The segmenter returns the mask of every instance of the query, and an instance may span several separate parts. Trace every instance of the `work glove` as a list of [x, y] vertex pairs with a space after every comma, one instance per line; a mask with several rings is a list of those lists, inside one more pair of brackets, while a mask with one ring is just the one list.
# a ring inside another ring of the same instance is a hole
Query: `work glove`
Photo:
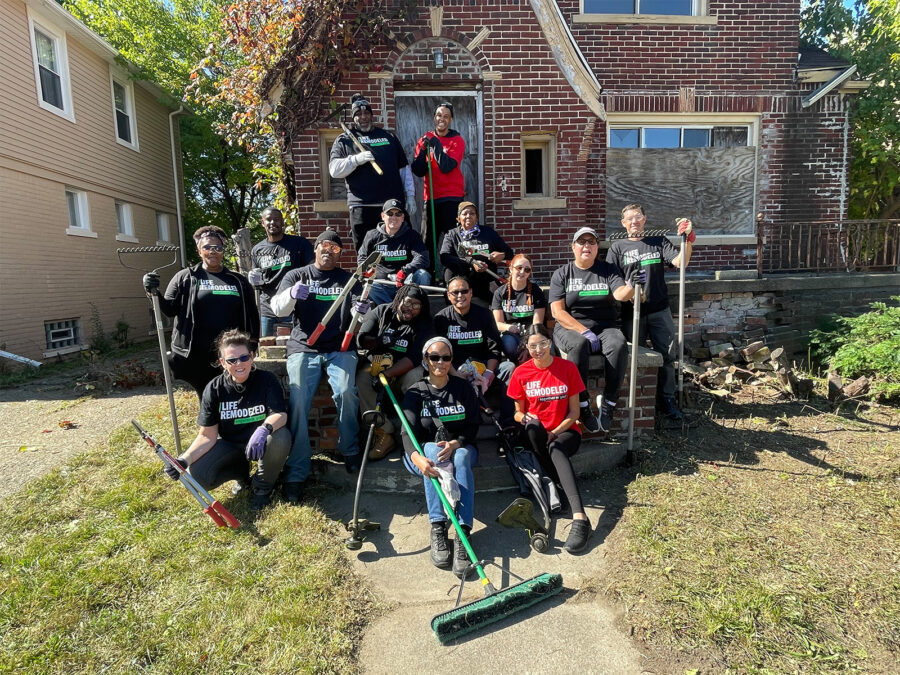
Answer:
[[[167, 461], [164, 470], [165, 475], [166, 475], [173, 480], [179, 480], [180, 472], [173, 466], [169, 463]], [[188, 465], [185, 461], [179, 458], [175, 458], [175, 460], [182, 468], [187, 469]]]
[[158, 273], [154, 271], [145, 274], [142, 279], [144, 288], [147, 293], [150, 294], [157, 292], [160, 285], [160, 277]]
[[396, 284], [398, 288], [403, 286], [406, 278], [406, 273], [401, 269], [394, 275]]
[[310, 291], [310, 286], [301, 281], [297, 281], [290, 290], [290, 296], [296, 300], [306, 300]]
[[412, 223], [417, 212], [417, 207], [414, 194], [406, 194], [406, 211], [408, 218], [409, 222]]
[[365, 300], [357, 300], [353, 305], [353, 309], [355, 313], [362, 317], [369, 311], [370, 307], [369, 302]]
[[255, 429], [245, 448], [245, 455], [248, 460], [253, 461], [258, 461], [264, 456], [266, 448], [266, 443], [270, 433], [266, 426], [261, 425]]
[[677, 220], [678, 229], [677, 231], [678, 235], [685, 235], [688, 242], [693, 244], [696, 240], [696, 236], [693, 230], [692, 222], [686, 218], [681, 218]]
[[436, 136], [432, 136], [426, 141], [433, 152], [436, 156], [443, 153], [444, 149], [439, 138]]
[[258, 268], [254, 268], [249, 271], [247, 276], [249, 282], [252, 286], [257, 287], [263, 285], [264, 281], [263, 271]]
[[374, 154], [370, 151], [363, 151], [353, 156], [358, 167], [364, 164], [369, 162], [374, 161]]
[[590, 329], [586, 329], [580, 333], [584, 337], [590, 342], [591, 346], [591, 352], [596, 353], [600, 352], [602, 348], [602, 345], [599, 337]]
[[647, 278], [646, 270], [637, 267], [632, 269], [627, 278], [627, 285], [633, 287], [638, 284], [642, 285], [646, 284]]

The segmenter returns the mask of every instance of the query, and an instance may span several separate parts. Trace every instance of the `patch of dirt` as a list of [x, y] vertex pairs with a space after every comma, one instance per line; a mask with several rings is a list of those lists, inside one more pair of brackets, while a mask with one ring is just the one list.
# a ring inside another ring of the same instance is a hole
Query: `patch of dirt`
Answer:
[[[6, 479], [0, 483], [0, 500], [16, 492], [26, 483], [65, 463], [67, 459], [104, 443], [111, 432], [154, 405], [162, 404], [166, 399], [164, 386], [142, 386], [126, 389], [106, 386], [117, 366], [128, 372], [142, 372], [141, 368], [159, 371], [159, 352], [153, 345], [148, 346], [123, 357], [109, 359], [0, 390], [0, 474]], [[95, 389], [85, 389], [84, 382], [94, 383]]]

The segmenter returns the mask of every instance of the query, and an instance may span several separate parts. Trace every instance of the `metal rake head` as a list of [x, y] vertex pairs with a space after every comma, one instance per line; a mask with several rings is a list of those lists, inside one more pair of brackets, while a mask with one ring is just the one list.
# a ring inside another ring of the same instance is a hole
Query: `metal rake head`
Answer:
[[179, 246], [163, 245], [165, 246], [154, 246], [140, 247], [120, 248], [116, 250], [117, 257], [121, 265], [126, 268], [141, 271], [148, 271], [141, 267], [135, 267], [127, 264], [123, 259], [122, 255], [154, 253], [173, 253], [173, 257], [172, 261], [164, 265], [155, 268], [151, 271], [156, 272], [162, 269], [176, 264], [178, 260]]

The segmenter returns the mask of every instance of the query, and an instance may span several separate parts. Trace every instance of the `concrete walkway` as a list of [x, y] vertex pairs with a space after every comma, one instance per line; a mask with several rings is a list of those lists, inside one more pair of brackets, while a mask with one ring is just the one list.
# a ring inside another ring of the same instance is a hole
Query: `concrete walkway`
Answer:
[[[562, 551], [570, 520], [564, 516], [551, 525], [551, 549], [546, 555], [531, 550], [525, 531], [502, 528], [493, 520], [519, 493], [509, 490], [477, 493], [476, 499], [476, 523], [470, 542], [481, 559], [492, 560], [525, 578], [544, 572], [562, 573], [564, 588], [559, 595], [443, 647], [430, 629], [431, 616], [453, 608], [459, 583], [453, 573], [432, 567], [429, 555], [429, 526], [423, 494], [362, 492], [361, 515], [381, 524], [381, 530], [367, 533], [361, 550], [346, 552], [358, 572], [366, 577], [374, 591], [391, 609], [369, 626], [361, 646], [360, 661], [363, 673], [607, 673], [626, 674], [642, 672], [640, 652], [615, 624], [613, 612], [592, 594], [577, 595], [583, 581], [603, 571], [605, 551], [598, 523], [608, 528], [610, 517], [614, 523], [619, 516], [603, 512], [620, 510], [621, 504], [610, 504], [609, 495], [599, 494], [600, 481], [582, 481], [583, 500], [595, 531], [584, 553], [574, 556]], [[319, 502], [332, 518], [348, 522], [352, 517], [353, 490], [331, 493]], [[490, 565], [485, 571], [496, 588], [516, 581]], [[465, 584], [463, 603], [483, 597], [478, 583]]]

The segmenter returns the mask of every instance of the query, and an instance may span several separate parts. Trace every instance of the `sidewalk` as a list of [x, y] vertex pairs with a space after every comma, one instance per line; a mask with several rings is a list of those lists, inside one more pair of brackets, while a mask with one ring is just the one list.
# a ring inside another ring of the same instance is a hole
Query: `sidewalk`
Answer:
[[[367, 532], [361, 551], [345, 551], [359, 573], [366, 578], [376, 595], [391, 608], [369, 626], [361, 645], [360, 660], [362, 672], [371, 674], [407, 672], [432, 673], [642, 673], [642, 655], [616, 626], [614, 613], [592, 594], [576, 595], [584, 580], [600, 573], [605, 563], [604, 534], [598, 531], [598, 522], [609, 530], [610, 513], [622, 507], [610, 502], [619, 498], [600, 493], [598, 481], [581, 481], [582, 497], [595, 530], [583, 554], [571, 555], [561, 549], [568, 534], [569, 518], [562, 517], [551, 525], [551, 549], [544, 555], [532, 550], [523, 530], [510, 530], [497, 525], [493, 520], [519, 494], [512, 490], [477, 493], [472, 546], [481, 559], [493, 560], [525, 579], [543, 572], [562, 573], [564, 588], [559, 595], [445, 646], [440, 644], [430, 628], [431, 617], [454, 606], [459, 582], [452, 572], [433, 568], [429, 555], [429, 526], [423, 494], [388, 494], [363, 491], [360, 502], [360, 515], [381, 524], [381, 531]], [[352, 516], [353, 490], [324, 496], [320, 504], [331, 517], [348, 523]], [[492, 565], [484, 571], [497, 588], [516, 582]], [[482, 597], [480, 583], [465, 584], [463, 603]]]

